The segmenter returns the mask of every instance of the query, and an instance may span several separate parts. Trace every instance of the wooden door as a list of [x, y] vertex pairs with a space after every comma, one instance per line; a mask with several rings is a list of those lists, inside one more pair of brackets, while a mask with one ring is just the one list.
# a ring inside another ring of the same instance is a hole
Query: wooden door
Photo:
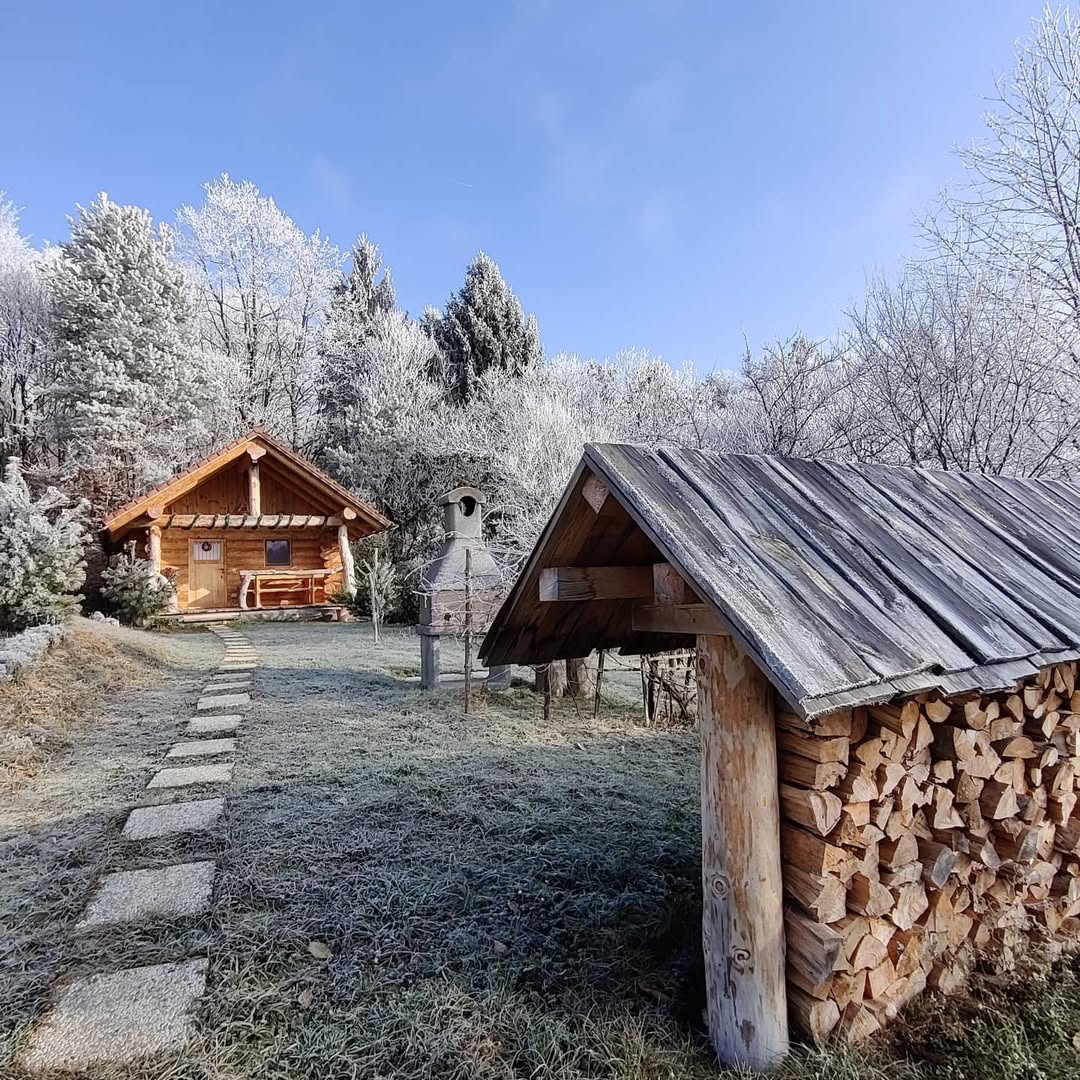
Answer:
[[188, 586], [188, 609], [217, 609], [226, 607], [226, 592], [224, 542], [220, 540], [192, 540], [190, 548]]

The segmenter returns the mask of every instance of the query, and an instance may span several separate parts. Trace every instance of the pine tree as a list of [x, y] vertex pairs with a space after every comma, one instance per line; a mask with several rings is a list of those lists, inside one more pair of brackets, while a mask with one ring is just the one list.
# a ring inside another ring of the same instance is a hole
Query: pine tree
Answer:
[[384, 269], [378, 246], [362, 235], [352, 249], [352, 269], [334, 288], [319, 343], [319, 369], [317, 384], [320, 436], [319, 443], [324, 448], [345, 445], [349, 440], [348, 425], [360, 402], [362, 388], [366, 385], [371, 353], [367, 346], [380, 334], [386, 316], [396, 313], [396, 298], [389, 269]]
[[543, 361], [543, 350], [535, 316], [525, 315], [520, 302], [504, 280], [497, 264], [481, 251], [469, 267], [463, 288], [451, 297], [441, 318], [433, 318], [430, 312], [425, 315], [424, 324], [439, 348], [452, 394], [460, 402], [471, 398], [476, 378], [491, 368], [499, 368], [516, 374]]
[[60, 621], [76, 610], [80, 597], [76, 595], [85, 580], [84, 550], [86, 541], [84, 528], [85, 504], [71, 505], [70, 500], [55, 488], [47, 488], [37, 499], [33, 496], [22, 473], [20, 460], [13, 457], [6, 463], [0, 486], [0, 632], [14, 632], [36, 624]]
[[65, 420], [64, 431], [84, 487], [99, 509], [106, 509], [157, 482], [201, 449], [200, 399], [203, 389], [200, 354], [194, 343], [183, 274], [169, 258], [166, 237], [154, 231], [148, 211], [116, 204], [103, 194], [71, 221], [71, 239], [63, 247], [53, 274], [53, 323], [59, 373], [56, 395]]

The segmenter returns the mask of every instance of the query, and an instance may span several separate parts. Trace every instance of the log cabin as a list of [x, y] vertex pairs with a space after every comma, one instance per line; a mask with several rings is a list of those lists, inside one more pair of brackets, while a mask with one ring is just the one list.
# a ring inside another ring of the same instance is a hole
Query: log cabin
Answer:
[[129, 545], [175, 583], [175, 616], [187, 621], [223, 615], [324, 614], [336, 612], [333, 596], [356, 590], [351, 542], [390, 527], [388, 519], [261, 428], [257, 428], [116, 510], [102, 524], [107, 549], [113, 552]]
[[815, 1041], [836, 1033], [854, 1042], [880, 1030], [928, 986], [944, 994], [959, 990], [976, 963], [1008, 972], [1030, 945], [1074, 949], [1080, 939], [1080, 544], [1073, 525], [1080, 490], [1068, 482], [619, 445], [591, 445], [485, 638], [479, 654], [487, 664], [536, 664], [613, 648], [629, 654], [695, 649], [701, 754], [703, 943], [710, 1038], [722, 1063], [768, 1069], [788, 1051], [790, 1022]]

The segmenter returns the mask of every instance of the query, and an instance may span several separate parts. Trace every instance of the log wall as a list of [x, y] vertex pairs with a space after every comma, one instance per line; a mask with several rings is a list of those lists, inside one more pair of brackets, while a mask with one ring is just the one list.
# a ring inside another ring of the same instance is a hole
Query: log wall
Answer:
[[927, 986], [948, 993], [960, 987], [976, 962], [1007, 971], [1031, 941], [1080, 937], [1080, 813], [1076, 813], [1080, 750], [1080, 695], [1075, 662], [1043, 669], [1037, 677], [1006, 692], [961, 698], [922, 694], [898, 703], [828, 715], [810, 724], [789, 713], [778, 713], [778, 751], [790, 1010], [798, 1027], [819, 1040], [838, 1028], [853, 1042], [880, 1029]]
[[192, 541], [219, 540], [223, 543], [227, 592], [226, 607], [239, 607], [240, 570], [265, 568], [265, 541], [269, 539], [287, 539], [291, 541], [291, 567], [282, 569], [335, 569], [337, 573], [325, 579], [325, 596], [331, 596], [342, 587], [341, 560], [336, 530], [266, 528], [262, 529], [162, 529], [161, 555], [163, 572], [174, 572], [179, 608], [183, 611], [189, 610], [188, 583], [190, 545]]

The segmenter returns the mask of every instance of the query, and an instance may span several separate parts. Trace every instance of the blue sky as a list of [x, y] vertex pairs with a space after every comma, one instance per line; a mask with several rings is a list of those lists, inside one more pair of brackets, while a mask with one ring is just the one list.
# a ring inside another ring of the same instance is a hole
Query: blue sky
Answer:
[[0, 187], [23, 211], [23, 225], [36, 242], [66, 237], [65, 214], [101, 190], [168, 220], [180, 203], [200, 201], [200, 184], [223, 171], [253, 180], [308, 231], [318, 228], [344, 247], [362, 230], [381, 244], [397, 281], [399, 301], [414, 313], [446, 299], [477, 249], [488, 250], [539, 323], [547, 349], [601, 357], [635, 344], [705, 370], [735, 365], [746, 337], [755, 345], [801, 330], [828, 337], [874, 267], [892, 268], [918, 244], [914, 222], [942, 185], [959, 177], [951, 147], [981, 135], [986, 101], [1041, 4], [1024, 0], [776, 0], [772, 3], [675, 0], [486, 0], [412, 0], [401, 5], [350, 1], [152, 4], [9, 0], [0, 50]]

